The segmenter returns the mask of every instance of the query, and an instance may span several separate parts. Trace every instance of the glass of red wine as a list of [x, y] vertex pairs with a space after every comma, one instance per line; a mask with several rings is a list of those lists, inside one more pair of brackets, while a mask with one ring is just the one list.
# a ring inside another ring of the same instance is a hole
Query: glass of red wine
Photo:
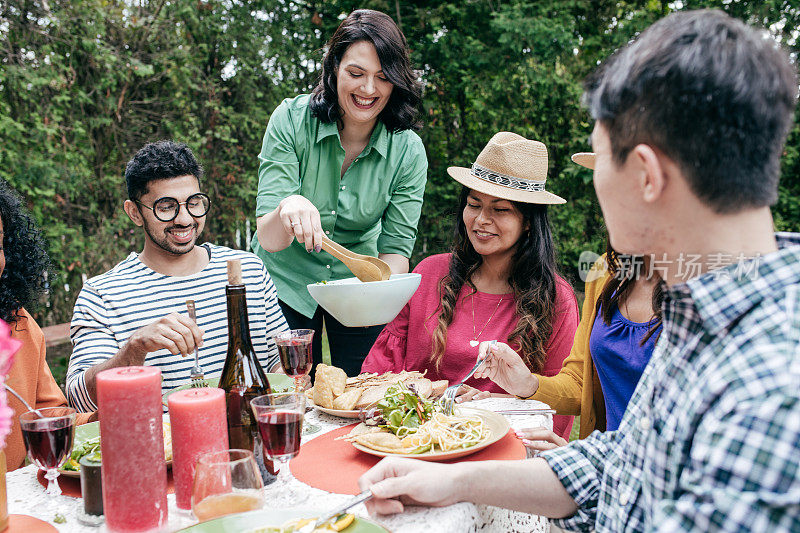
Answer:
[[64, 464], [69, 457], [73, 446], [76, 410], [68, 407], [55, 407], [35, 410], [24, 413], [19, 417], [24, 443], [30, 460], [41, 469], [45, 471], [45, 477], [49, 482], [45, 493], [52, 496], [61, 495], [61, 490], [57, 480], [59, 473], [58, 469]]
[[292, 482], [293, 478], [289, 470], [288, 461], [299, 453], [301, 438], [301, 432], [305, 410], [306, 398], [302, 392], [271, 393], [251, 400], [251, 407], [257, 421], [266, 456], [280, 466], [277, 481], [273, 485], [279, 499], [286, 503], [291, 504], [304, 500], [308, 496], [297, 491]]
[[280, 333], [275, 338], [279, 354], [282, 367], [286, 375], [293, 377], [295, 381], [295, 392], [302, 392], [305, 387], [305, 378], [310, 372], [313, 364], [312, 349], [312, 342], [314, 333], [314, 329], [295, 329]]

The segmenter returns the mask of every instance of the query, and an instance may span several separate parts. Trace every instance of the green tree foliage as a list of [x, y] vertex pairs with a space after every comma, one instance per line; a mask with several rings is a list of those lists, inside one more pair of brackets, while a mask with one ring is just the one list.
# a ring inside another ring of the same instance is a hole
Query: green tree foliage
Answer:
[[[507, 129], [544, 142], [550, 150], [549, 189], [568, 199], [568, 204], [550, 209], [564, 273], [573, 278], [580, 251], [603, 249], [604, 229], [588, 171], [569, 162], [570, 153], [589, 150], [590, 119], [580, 104], [582, 80], [608, 55], [654, 21], [675, 9], [718, 7], [749, 22], [764, 26], [796, 54], [799, 7], [792, 1], [686, 1], [682, 2], [554, 0], [375, 1], [201, 0], [7, 0], [0, 5], [0, 174], [21, 192], [46, 233], [58, 275], [47, 307], [39, 315], [44, 324], [67, 321], [83, 276], [100, 274], [133, 250], [142, 249], [141, 236], [122, 212], [124, 164], [147, 141], [170, 137], [190, 144], [207, 170], [206, 188], [215, 202], [204, 237], [220, 244], [245, 247], [248, 228], [254, 228], [257, 155], [269, 115], [282, 98], [309, 91], [317, 78], [323, 45], [347, 12], [364, 6], [392, 14], [406, 35], [425, 87], [422, 137], [428, 151], [430, 174], [414, 260], [447, 249], [458, 187], [445, 173], [448, 165], [468, 166], [494, 132]], [[800, 129], [795, 126], [786, 150], [780, 200], [774, 210], [778, 229], [800, 230]]]

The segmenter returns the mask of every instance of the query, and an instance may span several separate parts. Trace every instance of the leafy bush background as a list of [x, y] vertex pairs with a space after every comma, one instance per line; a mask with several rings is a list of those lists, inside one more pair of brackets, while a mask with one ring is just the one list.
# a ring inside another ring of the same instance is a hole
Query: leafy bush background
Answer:
[[[0, 175], [20, 191], [46, 233], [58, 275], [37, 317], [43, 325], [68, 321], [84, 277], [102, 273], [143, 243], [120, 207], [125, 197], [123, 174], [125, 162], [145, 142], [168, 137], [190, 144], [207, 170], [206, 188], [215, 201], [204, 238], [231, 246], [245, 247], [254, 219], [257, 155], [269, 115], [281, 99], [310, 90], [316, 79], [324, 43], [347, 12], [364, 6], [390, 13], [399, 23], [410, 43], [413, 61], [425, 83], [423, 138], [430, 162], [429, 182], [413, 260], [444, 250], [448, 241], [457, 187], [444, 171], [448, 165], [468, 165], [495, 131], [508, 130], [546, 142], [550, 153], [549, 188], [569, 201], [551, 210], [563, 273], [575, 281], [577, 258], [582, 249], [602, 250], [603, 224], [591, 184], [591, 173], [569, 162], [570, 153], [589, 150], [590, 119], [580, 105], [581, 81], [601, 60], [655, 20], [678, 8], [719, 7], [749, 22], [764, 26], [793, 52], [797, 53], [798, 1], [581, 1], [462, 0], [450, 2], [382, 0], [350, 1], [56, 0], [0, 1]], [[780, 199], [774, 210], [778, 229], [800, 231], [800, 129], [795, 125], [785, 153]]]

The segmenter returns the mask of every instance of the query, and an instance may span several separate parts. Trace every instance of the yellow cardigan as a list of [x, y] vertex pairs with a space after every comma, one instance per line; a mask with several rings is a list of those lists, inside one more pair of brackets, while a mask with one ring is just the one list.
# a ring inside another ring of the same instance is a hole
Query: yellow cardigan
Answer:
[[[585, 284], [585, 293], [580, 322], [576, 331], [573, 346], [568, 357], [564, 361], [559, 374], [550, 377], [537, 375], [540, 384], [538, 390], [531, 398], [547, 403], [560, 415], [580, 415], [579, 438], [585, 438], [596, 429], [605, 432], [606, 424], [606, 412], [603, 393], [598, 375], [593, 364], [589, 345], [591, 332], [596, 316], [597, 301], [610, 276], [605, 266], [605, 255], [591, 268], [590, 273], [598, 278]], [[584, 387], [584, 382], [592, 385]]]

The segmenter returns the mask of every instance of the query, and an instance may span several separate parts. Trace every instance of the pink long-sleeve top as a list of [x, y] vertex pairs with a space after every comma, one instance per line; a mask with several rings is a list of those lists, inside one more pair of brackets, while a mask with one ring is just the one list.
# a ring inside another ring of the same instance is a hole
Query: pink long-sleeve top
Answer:
[[[425, 259], [413, 270], [422, 276], [421, 284], [409, 302], [395, 319], [385, 327], [370, 351], [362, 366], [362, 372], [377, 372], [409, 370], [427, 371], [426, 377], [433, 380], [447, 379], [452, 382], [462, 379], [476, 362], [478, 348], [469, 344], [473, 340], [483, 341], [495, 339], [505, 342], [517, 323], [513, 293], [506, 294], [472, 293], [472, 289], [466, 286], [462, 288], [456, 303], [453, 321], [448, 329], [444, 357], [438, 371], [431, 361], [432, 338], [439, 316], [439, 282], [448, 273], [450, 254], [438, 254]], [[571, 349], [579, 318], [578, 305], [572, 288], [563, 278], [556, 277], [556, 301], [552, 332], [546, 348], [547, 357], [540, 375], [551, 376], [558, 374]], [[575, 417], [555, 415], [554, 420], [554, 432], [567, 440]], [[501, 393], [507, 392], [490, 380], [470, 378], [467, 384], [480, 390]]]

